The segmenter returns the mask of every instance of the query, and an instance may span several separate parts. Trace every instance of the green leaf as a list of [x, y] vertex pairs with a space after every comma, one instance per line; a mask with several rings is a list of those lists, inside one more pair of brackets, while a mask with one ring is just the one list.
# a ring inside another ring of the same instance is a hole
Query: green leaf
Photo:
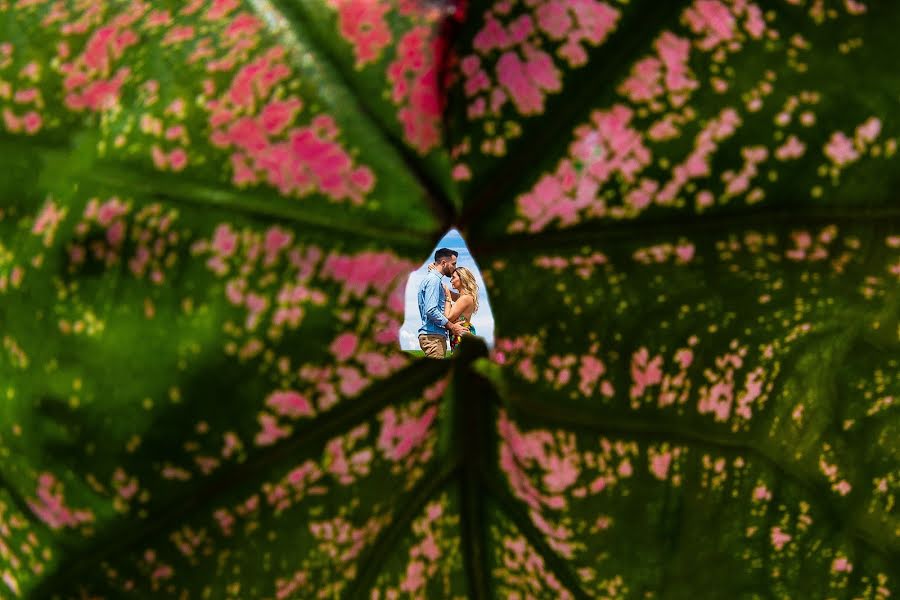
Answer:
[[[506, 0], [484, 3], [365, 0], [201, 0], [149, 3], [18, 0], [0, 4], [0, 576], [3, 597], [418, 598], [740, 597], [889, 598], [900, 576], [900, 412], [900, 222], [896, 200], [900, 83], [893, 70], [897, 7], [858, 0], [696, 0], [663, 4], [634, 0]], [[414, 357], [397, 348], [406, 280], [450, 225], [461, 228], [489, 290], [498, 333], [493, 349], [467, 338], [449, 362]]]

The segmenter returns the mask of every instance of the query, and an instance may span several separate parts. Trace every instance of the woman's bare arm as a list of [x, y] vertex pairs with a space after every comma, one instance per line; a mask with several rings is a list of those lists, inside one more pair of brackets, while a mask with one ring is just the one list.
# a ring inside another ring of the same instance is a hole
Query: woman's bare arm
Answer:
[[451, 310], [452, 304], [452, 295], [449, 287], [445, 284], [443, 284], [443, 288], [445, 297], [444, 310], [444, 314], [445, 316], [449, 314]]
[[460, 316], [473, 306], [473, 299], [467, 295], [461, 295], [457, 301], [448, 310], [446, 306], [449, 302], [445, 302], [445, 315], [449, 321], [456, 322]]

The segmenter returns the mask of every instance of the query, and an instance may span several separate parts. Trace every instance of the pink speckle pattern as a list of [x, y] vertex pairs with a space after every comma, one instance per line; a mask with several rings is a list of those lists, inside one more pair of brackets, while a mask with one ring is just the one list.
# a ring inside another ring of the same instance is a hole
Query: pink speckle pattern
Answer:
[[327, 4], [338, 14], [338, 33], [352, 46], [355, 69], [383, 71], [385, 82], [385, 94], [396, 109], [396, 116], [404, 142], [419, 154], [424, 155], [438, 149], [441, 141], [445, 82], [441, 80], [441, 72], [448, 58], [448, 48], [445, 36], [441, 35], [441, 26], [445, 16], [461, 19], [465, 12], [454, 7], [444, 8], [438, 5], [407, 0], [396, 2], [382, 0], [328, 0]]
[[859, 154], [854, 145], [851, 139], [841, 132], [837, 132], [832, 135], [824, 149], [825, 155], [835, 164], [840, 167], [859, 160]]
[[544, 560], [526, 540], [521, 534], [515, 535], [506, 534], [502, 539], [502, 547], [497, 548], [498, 559], [493, 575], [498, 584], [498, 592], [508, 597], [553, 597], [562, 600], [569, 600], [574, 597], [545, 565]]
[[[125, 240], [126, 224], [126, 217], [131, 211], [131, 204], [116, 197], [112, 197], [102, 202], [97, 198], [91, 198], [84, 209], [82, 219], [75, 227], [76, 234], [80, 237], [87, 237], [90, 232], [98, 230], [103, 231], [103, 239], [90, 244], [90, 258], [109, 266], [119, 263]], [[72, 255], [72, 250], [81, 246], [75, 246], [69, 250], [74, 259], [70, 263], [76, 267], [85, 259], [76, 256], [84, 257], [87, 253], [83, 251]]]
[[[156, 286], [163, 285], [167, 279], [166, 273], [175, 265], [182, 234], [174, 225], [178, 219], [178, 212], [173, 209], [166, 209], [159, 203], [151, 203], [133, 213], [131, 201], [113, 197], [102, 202], [97, 198], [91, 198], [85, 207], [82, 218], [75, 226], [75, 236], [68, 248], [70, 270], [75, 272], [97, 263], [110, 267], [118, 264], [124, 260], [130, 272], [137, 278], [146, 278]], [[96, 233], [102, 233], [102, 240], [95, 239]]]
[[271, 408], [280, 415], [293, 418], [314, 416], [315, 412], [310, 400], [297, 392], [290, 390], [286, 391], [277, 391], [269, 395], [265, 402], [267, 406]]
[[427, 504], [421, 514], [413, 521], [408, 539], [409, 548], [405, 553], [406, 562], [401, 571], [382, 575], [383, 584], [375, 587], [371, 593], [371, 598], [394, 598], [407, 594], [412, 597], [426, 597], [430, 593], [446, 597], [460, 597], [459, 583], [454, 576], [463, 568], [461, 555], [457, 550], [458, 540], [456, 530], [459, 525], [459, 517], [446, 494], [442, 494]]
[[[433, 405], [424, 410], [421, 406], [412, 405], [409, 410], [402, 410], [398, 411], [390, 407], [381, 414], [381, 428], [378, 442], [378, 446], [384, 456], [393, 461], [401, 461], [408, 457], [413, 448], [419, 447], [428, 436], [437, 415], [437, 406]], [[423, 459], [427, 459], [429, 455], [424, 455]]]
[[832, 174], [837, 175], [848, 166], [857, 162], [870, 152], [870, 147], [878, 138], [882, 129], [881, 120], [875, 117], [871, 117], [856, 127], [853, 137], [848, 137], [842, 130], [833, 133], [823, 148], [823, 152], [832, 165]]
[[66, 528], [77, 528], [83, 524], [93, 522], [95, 519], [93, 511], [89, 509], [75, 509], [66, 505], [63, 485], [52, 473], [44, 472], [38, 478], [38, 484], [36, 492], [36, 498], [28, 499], [28, 505], [34, 514], [49, 527], [54, 530]]
[[60, 224], [66, 217], [68, 210], [65, 206], [60, 205], [48, 198], [40, 212], [36, 218], [31, 229], [31, 233], [41, 237], [44, 246], [50, 248], [53, 244], [56, 232]]
[[772, 545], [776, 551], [782, 551], [785, 545], [793, 539], [792, 536], [784, 532], [781, 527], [772, 527], [770, 534], [770, 539]]
[[631, 75], [621, 84], [618, 92], [635, 104], [647, 104], [659, 109], [658, 99], [663, 96], [668, 96], [669, 102], [673, 107], [680, 107], [689, 99], [691, 92], [699, 86], [688, 67], [688, 62], [690, 55], [690, 41], [666, 31], [653, 43], [657, 54], [638, 61], [633, 67]]
[[[743, 105], [728, 106], [723, 100], [716, 115], [703, 115], [691, 102], [699, 93], [735, 94], [735, 75], [722, 74], [720, 68], [728, 68], [730, 56], [747, 50], [777, 52], [766, 45], [786, 34], [773, 28], [774, 16], [765, 17], [757, 3], [745, 1], [696, 0], [681, 12], [680, 28], [661, 32], [654, 42], [651, 53], [634, 61], [627, 75], [615, 88], [622, 100], [595, 109], [591, 115], [618, 110], [633, 115], [628, 122], [637, 142], [616, 141], [615, 148], [638, 148], [645, 157], [634, 171], [595, 182], [586, 181], [574, 150], [587, 123], [576, 126], [568, 155], [560, 158], [550, 172], [536, 176], [531, 188], [516, 197], [516, 217], [507, 224], [507, 232], [533, 232], [577, 226], [589, 221], [634, 219], [663, 207], [676, 210], [691, 201], [698, 214], [719, 205], [770, 203], [767, 189], [779, 179], [771, 161], [792, 162], [807, 155], [807, 132], [801, 131], [814, 125], [822, 94], [813, 90], [794, 90], [781, 83], [774, 70], [768, 70], [742, 94]], [[894, 155], [897, 140], [884, 140], [881, 120], [872, 115], [851, 133], [836, 130], [822, 149], [829, 167], [826, 173], [836, 185], [841, 171], [867, 157]], [[777, 85], [789, 93], [782, 109], [774, 115], [777, 145], [765, 139], [740, 149], [743, 166], [725, 172], [721, 182], [713, 180], [712, 162], [732, 151], [724, 144], [740, 130], [751, 114], [762, 111]], [[491, 108], [508, 101], [509, 89], [493, 85], [478, 53], [463, 57], [460, 64], [465, 81], [461, 84], [470, 100], [467, 109], [470, 122], [492, 118]], [[489, 49], [509, 64], [510, 73], [519, 72], [527, 54], [520, 52], [515, 59], [504, 57], [513, 35], [496, 16], [486, 14], [484, 28], [474, 40], [475, 48]], [[482, 142], [466, 138], [455, 149], [454, 158], [461, 160], [476, 150], [485, 155], [503, 155], [509, 142], [521, 135], [519, 124], [504, 124], [506, 134], [495, 139], [489, 131], [498, 129], [492, 120]], [[555, 80], [530, 77], [529, 93], [516, 94], [522, 99], [520, 112], [541, 112], [537, 101], [542, 80], [551, 86]], [[554, 8], [540, 9], [540, 21], [553, 31], [565, 25], [572, 15]], [[698, 127], [693, 150], [681, 156], [672, 153], [671, 141], [685, 136]], [[811, 44], [799, 33], [790, 38], [790, 53], [811, 51]], [[707, 79], [694, 73], [696, 63], [711, 60], [717, 70]], [[587, 144], [602, 158], [610, 151], [592, 139]], [[803, 73], [804, 62], [791, 57], [791, 68]], [[813, 199], [822, 196], [822, 186], [810, 186]], [[462, 161], [456, 166], [469, 169], [467, 179], [478, 178]]]
[[[576, 138], [570, 147], [569, 156], [559, 162], [555, 174], [542, 176], [533, 189], [517, 198], [517, 211], [520, 217], [509, 225], [509, 231], [542, 231], [552, 224], [562, 227], [571, 227], [585, 217], [633, 218], [653, 205], [671, 205], [685, 186], [693, 179], [708, 176], [710, 172], [709, 159], [721, 141], [733, 135], [741, 120], [734, 109], [725, 109], [698, 134], [693, 151], [682, 162], [673, 168], [671, 180], [664, 184], [639, 174], [651, 163], [652, 154], [645, 145], [642, 134], [629, 126], [633, 111], [620, 103], [608, 112], [594, 112], [591, 119], [596, 128], [583, 125], [576, 129]], [[615, 182], [625, 182], [625, 205], [608, 207], [605, 196], [600, 193], [604, 186]]]
[[[560, 0], [529, 1], [529, 12], [504, 24], [506, 18], [500, 2], [485, 13], [484, 25], [473, 39], [474, 53], [461, 58], [466, 91], [470, 99], [470, 114], [479, 99], [488, 99], [479, 93], [495, 94], [489, 115], [496, 116], [507, 102], [511, 102], [519, 114], [526, 115], [543, 112], [545, 95], [560, 92], [560, 72], [551, 54], [539, 49], [540, 41], [551, 41], [553, 46], [558, 46], [557, 54], [572, 67], [585, 65], [587, 58], [585, 46], [597, 46], [603, 43], [616, 26], [620, 12], [607, 3], [594, 0], [578, 0], [574, 2], [564, 2]], [[489, 71], [486, 59], [495, 52], [500, 54], [493, 68]]]
[[387, 76], [391, 86], [391, 99], [399, 108], [397, 116], [402, 125], [405, 140], [422, 155], [439, 146], [441, 139], [441, 123], [444, 107], [444, 102], [438, 80], [438, 59], [445, 51], [446, 39], [436, 35], [433, 27], [426, 25], [418, 25], [403, 35], [397, 47], [397, 56], [387, 69]]
[[839, 556], [832, 561], [831, 568], [832, 572], [837, 573], [849, 573], [853, 571], [853, 566], [848, 560], [845, 556]]
[[354, 354], [358, 344], [358, 337], [354, 334], [349, 332], [340, 335], [336, 338], [330, 347], [330, 350], [339, 361], [344, 361]]
[[531, 48], [526, 48], [524, 59], [520, 59], [518, 55], [512, 52], [506, 52], [500, 58], [497, 64], [497, 75], [498, 81], [520, 114], [527, 115], [539, 114], [544, 111], [543, 101], [545, 94], [561, 91], [560, 73], [555, 68], [549, 56], [545, 52]]
[[791, 135], [781, 146], [776, 149], [775, 156], [779, 161], [784, 161], [801, 158], [804, 154], [807, 146], [794, 135]]
[[[149, 5], [136, 3], [107, 14], [103, 6], [54, 7], [44, 24], [65, 37], [57, 46], [57, 63], [47, 75], [35, 61], [26, 65], [13, 85], [0, 78], [0, 96], [13, 95], [16, 105], [0, 108], [7, 131], [34, 136], [50, 125], [60, 127], [59, 118], [43, 113], [46, 88], [34, 86], [34, 82], [59, 85], [64, 95], [64, 107], [73, 113], [100, 114], [109, 123], [97, 153], [135, 154], [139, 148], [154, 169], [176, 173], [204, 169], [211, 159], [218, 161], [223, 154], [231, 161], [231, 182], [238, 187], [264, 184], [278, 189], [281, 195], [300, 198], [317, 193], [332, 201], [361, 205], [376, 185], [373, 169], [356, 161], [354, 149], [344, 148], [341, 129], [334, 116], [321, 112], [311, 113], [296, 93], [296, 74], [284, 46], [269, 44], [263, 21], [232, 2], [213, 2], [200, 13], [205, 3], [187, 5], [175, 18], [168, 10], [152, 10]], [[149, 78], [136, 59], [142, 45], [156, 45], [168, 52], [186, 54], [180, 59], [198, 84], [183, 97], [173, 97], [168, 90], [160, 90], [159, 80]], [[359, 11], [388, 10], [387, 3], [347, 2], [342, 9], [347, 15], [359, 15], [357, 33], [366, 33], [374, 44], [381, 35], [369, 25], [383, 21], [377, 14], [374, 21]], [[441, 112], [435, 85], [414, 94], [411, 101], [423, 114]], [[431, 146], [438, 137], [434, 121], [410, 117], [408, 123], [417, 123], [422, 144]], [[196, 14], [203, 26], [177, 21]], [[199, 118], [205, 113], [210, 131], [201, 131]], [[139, 110], [140, 129], [127, 124]], [[423, 75], [429, 84], [436, 80], [433, 73]], [[78, 42], [87, 36], [82, 48]]]
[[650, 471], [654, 477], [662, 481], [668, 480], [670, 473], [673, 463], [673, 459], [677, 459], [683, 450], [679, 447], [672, 449], [665, 448], [659, 449], [651, 447], [648, 452], [648, 456], [650, 463]]
[[591, 125], [580, 126], [576, 131], [576, 138], [570, 146], [568, 158], [561, 161], [553, 175], [544, 175], [530, 192], [518, 197], [517, 207], [524, 220], [514, 222], [510, 227], [511, 231], [527, 230], [533, 232], [540, 231], [556, 221], [562, 227], [574, 225], [582, 212], [602, 216], [606, 211], [604, 199], [596, 197], [598, 189], [614, 177], [633, 182], [636, 174], [651, 162], [651, 154], [643, 144], [640, 134], [629, 126], [633, 112], [623, 105], [617, 105], [609, 111], [597, 111], [592, 114]]
[[365, 521], [360, 528], [341, 517], [322, 521], [318, 520], [310, 523], [309, 529], [313, 536], [318, 542], [324, 554], [339, 564], [351, 562], [358, 557], [363, 548], [374, 540], [377, 535], [386, 524], [388, 518], [382, 517], [373, 517]]
[[[259, 488], [224, 505], [215, 505], [197, 526], [180, 527], [170, 537], [179, 555], [179, 563], [172, 563], [173, 578], [179, 573], [179, 564], [186, 564], [216, 544], [233, 544], [274, 516], [284, 523], [303, 514], [304, 525], [291, 534], [301, 550], [288, 571], [280, 571], [274, 582], [277, 596], [288, 598], [304, 585], [313, 585], [332, 594], [343, 587], [364, 553], [393, 515], [389, 501], [363, 505], [329, 502], [335, 493], [356, 494], [377, 482], [390, 482], [399, 492], [410, 489], [422, 478], [426, 465], [433, 464], [436, 441], [435, 421], [439, 392], [448, 383], [445, 377], [410, 397], [396, 398], [391, 405], [372, 418], [321, 443], [318, 455], [277, 466], [272, 474], [267, 472]], [[458, 524], [459, 516], [447, 509], [446, 498], [430, 500], [413, 531], [421, 537], [412, 545], [410, 578], [396, 581], [395, 586], [419, 589], [416, 564], [422, 563], [421, 574], [444, 569], [443, 561], [454, 560], [448, 544], [454, 540], [446, 528]], [[283, 391], [270, 397], [283, 399], [293, 393]], [[326, 572], [319, 567], [323, 560], [332, 566]], [[153, 552], [144, 560], [159, 561]], [[292, 406], [297, 398], [288, 398], [285, 403]], [[342, 577], [333, 577], [335, 568]]]
[[662, 357], [658, 355], [654, 357], [650, 358], [646, 348], [641, 348], [633, 354], [631, 364], [632, 384], [630, 392], [631, 399], [635, 399], [641, 397], [648, 386], [652, 386], [658, 384], [662, 381], [662, 373], [660, 368], [662, 363]]
[[[269, 445], [290, 435], [292, 421], [302, 417], [310, 417], [329, 409], [342, 398], [357, 396], [375, 380], [386, 378], [408, 363], [408, 357], [395, 348], [403, 307], [402, 297], [406, 278], [415, 265], [386, 252], [365, 252], [355, 255], [326, 253], [318, 246], [298, 243], [290, 232], [275, 225], [263, 232], [248, 229], [236, 230], [226, 223], [216, 226], [211, 237], [193, 242], [192, 254], [203, 259], [208, 270], [224, 282], [223, 294], [228, 303], [243, 313], [242, 323], [227, 326], [225, 330], [232, 339], [226, 346], [225, 352], [246, 361], [261, 356], [268, 345], [277, 343], [285, 335], [302, 327], [307, 311], [323, 307], [329, 298], [336, 302], [338, 322], [345, 319], [341, 306], [364, 301], [369, 308], [363, 317], [345, 324], [326, 348], [333, 362], [303, 365], [293, 372], [291, 389], [272, 393], [265, 402], [267, 408], [259, 414], [260, 430], [255, 439], [258, 445]], [[290, 371], [288, 363], [284, 363], [284, 372]]]
[[351, 157], [338, 141], [340, 130], [332, 117], [324, 114], [316, 115], [307, 126], [288, 127], [303, 104], [299, 98], [291, 97], [281, 100], [273, 97], [276, 86], [289, 78], [293, 72], [287, 63], [285, 50], [276, 46], [240, 69], [223, 95], [206, 103], [212, 133], [210, 139], [214, 146], [231, 152], [230, 159], [234, 170], [233, 183], [241, 187], [264, 182], [276, 188], [285, 196], [304, 197], [314, 192], [322, 194], [334, 201], [348, 201], [359, 206], [375, 184], [375, 176], [368, 167], [355, 165]]
[[[544, 112], [548, 97], [562, 93], [562, 62], [574, 69], [587, 64], [587, 48], [602, 45], [616, 28], [621, 12], [610, 3], [594, 0], [535, 0], [526, 2], [525, 13], [513, 15], [504, 1], [495, 3], [483, 13], [483, 24], [472, 40], [472, 52], [458, 57], [469, 122], [483, 122], [484, 141], [476, 148], [483, 154], [501, 156], [506, 153], [506, 136], [496, 133], [501, 119], [514, 118], [503, 125], [512, 139], [521, 133], [520, 118], [537, 116]], [[453, 153], [455, 159], [461, 159], [474, 149], [469, 147], [462, 151]]]
[[377, 60], [381, 52], [392, 40], [392, 34], [385, 17], [387, 13], [391, 11], [391, 3], [385, 0], [328, 0], [328, 5], [337, 11], [339, 19], [339, 29], [342, 36], [352, 45], [356, 59], [355, 66], [360, 68], [373, 61]]
[[579, 277], [583, 279], [589, 279], [594, 273], [599, 266], [608, 264], [608, 258], [601, 252], [592, 252], [594, 253], [583, 255], [578, 255], [570, 257], [545, 255], [535, 258], [533, 264], [537, 267], [553, 271], [559, 273], [567, 269], [571, 266], [574, 273]]
[[[534, 510], [540, 510], [542, 506], [559, 510], [566, 506], [565, 497], [562, 493], [574, 482], [570, 475], [559, 478], [554, 472], [555, 468], [564, 465], [563, 456], [556, 454], [548, 447], [553, 437], [547, 432], [539, 432], [522, 434], [514, 424], [502, 413], [498, 422], [498, 428], [503, 440], [500, 449], [500, 466], [508, 478], [514, 494]], [[552, 493], [541, 492], [526, 475], [526, 469], [534, 465], [540, 467], [545, 476], [549, 478], [556, 492]], [[570, 470], [576, 466], [570, 463]]]
[[754, 39], [760, 39], [766, 31], [766, 25], [760, 8], [756, 3], [743, 1], [739, 2], [724, 3], [719, 0], [695, 0], [692, 6], [685, 10], [684, 17], [693, 32], [701, 38], [696, 42], [698, 47], [708, 52], [723, 45], [733, 52], [740, 48], [740, 33], [741, 25], [748, 36]]
[[120, 13], [110, 25], [102, 26], [94, 30], [88, 40], [81, 54], [75, 56], [59, 65], [59, 72], [64, 75], [65, 105], [70, 109], [76, 111], [87, 110], [97, 112], [110, 110], [118, 105], [121, 88], [131, 74], [131, 67], [124, 65], [114, 69], [114, 65], [122, 59], [127, 49], [141, 42], [140, 36], [132, 27], [143, 15], [143, 11], [139, 9]]
[[677, 244], [664, 243], [636, 249], [632, 255], [633, 258], [636, 262], [644, 264], [659, 264], [666, 263], [678, 265], [685, 265], [691, 262], [694, 257], [695, 251], [695, 245], [686, 240], [680, 240]]

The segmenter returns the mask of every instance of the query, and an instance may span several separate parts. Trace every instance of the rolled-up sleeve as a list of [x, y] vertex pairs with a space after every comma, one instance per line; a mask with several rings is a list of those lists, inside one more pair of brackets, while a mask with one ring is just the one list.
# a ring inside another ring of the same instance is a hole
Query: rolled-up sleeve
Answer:
[[425, 292], [425, 306], [427, 307], [426, 314], [429, 320], [441, 327], [445, 327], [448, 321], [442, 310], [443, 304], [443, 299], [441, 296], [441, 287], [437, 279], [432, 278], [426, 285]]

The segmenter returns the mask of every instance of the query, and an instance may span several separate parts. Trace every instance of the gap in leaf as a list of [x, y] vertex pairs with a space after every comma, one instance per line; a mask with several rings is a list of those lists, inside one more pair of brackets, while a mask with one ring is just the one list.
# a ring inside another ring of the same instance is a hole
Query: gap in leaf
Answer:
[[[436, 250], [446, 248], [457, 252], [457, 268], [462, 267], [472, 272], [478, 287], [478, 309], [471, 317], [477, 336], [483, 339], [490, 349], [494, 344], [494, 320], [486, 288], [481, 273], [464, 240], [458, 230], [450, 229], [435, 246], [420, 268], [410, 274], [405, 291], [405, 314], [404, 321], [399, 333], [400, 346], [402, 350], [422, 355], [418, 337], [418, 330], [422, 324], [418, 304], [418, 294], [419, 286], [428, 273], [428, 266], [434, 263]], [[442, 277], [442, 283], [452, 288], [449, 277]], [[448, 343], [446, 350], [448, 357], [450, 352]]]

